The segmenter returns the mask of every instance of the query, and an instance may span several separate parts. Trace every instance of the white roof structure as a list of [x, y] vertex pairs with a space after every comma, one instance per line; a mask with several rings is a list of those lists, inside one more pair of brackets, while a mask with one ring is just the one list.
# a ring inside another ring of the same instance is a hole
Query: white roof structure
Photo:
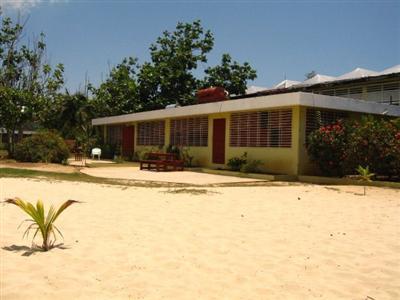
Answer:
[[261, 91], [268, 90], [268, 88], [267, 87], [255, 86], [251, 85], [253, 86], [248, 86], [247, 85], [246, 94], [250, 94], [255, 93]]
[[284, 80], [282, 81], [273, 87], [275, 89], [288, 88], [294, 85], [296, 85], [300, 83], [299, 81], [288, 80]]
[[337, 79], [338, 78], [330, 76], [319, 74], [317, 74], [311, 78], [304, 81], [299, 85], [309, 85], [321, 83], [331, 81], [333, 81]]
[[349, 72], [337, 77], [329, 76], [327, 75], [317, 74], [311, 78], [303, 81], [303, 82], [292, 80], [284, 80], [277, 84], [271, 88], [260, 87], [254, 86], [249, 86], [246, 91], [246, 94], [250, 94], [262, 91], [267, 91], [280, 89], [284, 89], [292, 87], [294, 88], [298, 87], [309, 86], [322, 83], [328, 82], [332, 82], [344, 80], [351, 80], [377, 76], [386, 75], [397, 73], [400, 73], [400, 64], [398, 64], [379, 72], [362, 68], [356, 68], [350, 72]]
[[396, 73], [400, 73], [400, 64], [398, 65], [396, 65], [392, 67], [386, 69], [380, 72], [379, 71], [379, 75], [386, 75]]
[[357, 68], [348, 73], [346, 73], [336, 78], [338, 80], [354, 79], [367, 77], [372, 76], [380, 75], [379, 72], [374, 71], [366, 69], [361, 68]]
[[216, 113], [234, 112], [282, 107], [301, 106], [324, 108], [330, 109], [350, 111], [362, 113], [381, 114], [389, 116], [400, 116], [400, 107], [395, 105], [390, 105], [353, 99], [330, 96], [300, 92], [291, 93], [254, 97], [235, 100], [216, 102], [186, 106], [168, 109], [164, 109], [100, 118], [92, 119], [92, 125], [119, 124], [132, 122], [189, 116], [204, 115]]

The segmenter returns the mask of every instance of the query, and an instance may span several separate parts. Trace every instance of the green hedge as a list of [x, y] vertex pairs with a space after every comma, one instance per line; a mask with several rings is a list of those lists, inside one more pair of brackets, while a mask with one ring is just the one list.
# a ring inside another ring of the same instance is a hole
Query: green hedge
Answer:
[[393, 177], [400, 177], [400, 118], [391, 120], [369, 116], [363, 118], [359, 121], [354, 120], [340, 121], [334, 124], [322, 127], [311, 133], [308, 137], [307, 150], [311, 161], [317, 164], [319, 168], [324, 175], [338, 176], [353, 174], [358, 166], [368, 167], [372, 172], [378, 175]]
[[14, 158], [19, 161], [26, 162], [35, 162], [58, 163], [64, 163], [68, 159], [70, 154], [67, 146], [63, 139], [59, 135], [54, 132], [50, 131], [43, 131], [26, 138], [17, 144], [15, 149]]

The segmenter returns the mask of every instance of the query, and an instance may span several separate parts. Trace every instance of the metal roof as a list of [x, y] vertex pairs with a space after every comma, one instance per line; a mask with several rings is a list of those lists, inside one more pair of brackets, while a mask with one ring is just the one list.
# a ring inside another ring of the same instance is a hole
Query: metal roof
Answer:
[[[273, 87], [268, 89], [259, 90], [254, 93], [261, 93], [265, 92], [269, 94], [272, 91], [283, 92], [281, 91], [287, 90], [289, 91], [293, 89], [295, 90], [299, 90], [299, 88], [322, 84], [327, 83], [341, 83], [344, 81], [355, 81], [366, 78], [373, 78], [385, 75], [400, 74], [400, 64], [386, 69], [380, 72], [375, 71], [361, 68], [356, 68], [349, 72], [336, 77], [326, 75], [318, 74], [309, 79], [305, 80], [302, 82], [291, 80], [285, 80], [279, 83]], [[294, 84], [286, 84], [288, 83], [296, 83]], [[251, 95], [251, 93], [247, 93]]]

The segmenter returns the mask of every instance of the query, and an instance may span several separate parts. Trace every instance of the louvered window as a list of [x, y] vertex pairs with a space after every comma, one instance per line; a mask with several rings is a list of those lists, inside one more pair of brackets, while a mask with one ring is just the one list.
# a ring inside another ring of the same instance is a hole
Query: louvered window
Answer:
[[137, 143], [139, 145], [163, 146], [165, 142], [165, 121], [149, 121], [147, 122], [139, 122], [137, 128], [138, 128]]
[[208, 117], [192, 117], [194, 118], [176, 119], [171, 119], [170, 137], [170, 141], [171, 145], [180, 146], [208, 146]]
[[320, 127], [336, 123], [339, 120], [347, 118], [347, 113], [342, 111], [324, 110], [316, 109], [312, 108], [308, 108], [306, 111], [306, 137], [312, 132], [315, 130], [319, 129]]
[[322, 96], [323, 95], [334, 96], [335, 92], [334, 90], [323, 90], [325, 91], [321, 91]]
[[382, 103], [396, 105], [400, 105], [400, 83], [393, 83], [391, 84], [387, 84], [383, 85], [383, 92], [382, 99]]
[[335, 96], [342, 97], [348, 97], [348, 89], [337, 89], [339, 90], [335, 90]]
[[122, 126], [118, 125], [112, 125], [107, 127], [107, 137], [106, 139], [108, 144], [115, 145], [121, 144], [122, 138]]
[[362, 99], [362, 87], [356, 87], [354, 88], [350, 88], [349, 91], [349, 98], [356, 99]]
[[230, 147], [291, 147], [292, 131], [292, 109], [287, 109], [285, 110], [279, 110], [255, 112], [235, 113], [231, 115], [230, 124]]
[[367, 86], [367, 99], [368, 101], [377, 102], [381, 102], [382, 100], [382, 85], [375, 85], [371, 86]]

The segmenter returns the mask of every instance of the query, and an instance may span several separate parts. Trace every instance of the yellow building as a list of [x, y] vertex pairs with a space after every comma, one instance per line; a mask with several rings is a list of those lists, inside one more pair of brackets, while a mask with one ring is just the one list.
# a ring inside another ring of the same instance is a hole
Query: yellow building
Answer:
[[130, 158], [136, 153], [142, 153], [159, 149], [164, 149], [169, 145], [185, 147], [192, 157], [194, 165], [212, 168], [225, 168], [229, 158], [240, 156], [247, 152], [248, 158], [261, 161], [263, 171], [273, 174], [283, 174], [296, 175], [313, 173], [313, 167], [308, 160], [305, 146], [307, 134], [322, 125], [334, 122], [336, 120], [349, 117], [357, 117], [362, 114], [373, 114], [400, 117], [400, 106], [332, 96], [301, 92], [275, 94], [256, 96], [216, 102], [179, 107], [94, 119], [91, 124], [98, 127], [107, 143], [121, 143], [123, 155]]

